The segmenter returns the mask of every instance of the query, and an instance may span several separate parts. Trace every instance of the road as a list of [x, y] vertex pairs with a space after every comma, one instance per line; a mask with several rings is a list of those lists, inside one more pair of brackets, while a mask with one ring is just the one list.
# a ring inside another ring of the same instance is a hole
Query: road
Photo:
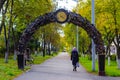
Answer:
[[46, 61], [43, 63], [39, 65], [33, 65], [31, 69], [32, 70], [27, 71], [27, 72], [16, 78], [13, 80], [120, 80], [120, 77], [110, 77], [104, 76], [104, 77], [91, 74], [87, 73], [83, 67], [81, 66], [78, 68], [76, 72], [71, 70], [73, 69], [71, 68], [73, 68], [71, 63], [69, 55], [68, 56], [67, 52], [62, 52], [62, 53], [55, 57]]

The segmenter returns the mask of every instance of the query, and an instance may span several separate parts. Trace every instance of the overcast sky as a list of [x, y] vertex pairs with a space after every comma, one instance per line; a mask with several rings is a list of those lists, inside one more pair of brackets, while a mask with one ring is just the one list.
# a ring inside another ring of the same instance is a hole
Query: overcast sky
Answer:
[[[75, 7], [76, 7], [77, 3], [77, 0], [54, 0], [52, 1], [56, 2], [57, 6], [57, 8], [63, 8], [67, 10], [71, 10], [70, 11]], [[86, 2], [86, 0], [82, 0], [85, 2]]]

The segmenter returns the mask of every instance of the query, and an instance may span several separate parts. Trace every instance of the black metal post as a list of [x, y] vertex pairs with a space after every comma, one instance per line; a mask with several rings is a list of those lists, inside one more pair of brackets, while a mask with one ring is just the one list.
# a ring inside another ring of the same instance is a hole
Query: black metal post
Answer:
[[98, 55], [98, 59], [99, 71], [99, 76], [105, 76], [105, 55], [104, 54], [100, 54]]
[[18, 69], [24, 70], [24, 55], [23, 54], [19, 54], [18, 56], [17, 54], [17, 57]]

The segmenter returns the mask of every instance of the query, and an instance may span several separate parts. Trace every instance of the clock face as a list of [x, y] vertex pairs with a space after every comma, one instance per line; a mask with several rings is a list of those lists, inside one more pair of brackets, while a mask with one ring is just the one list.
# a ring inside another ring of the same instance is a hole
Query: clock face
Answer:
[[57, 11], [56, 14], [57, 22], [62, 23], [66, 22], [68, 18], [67, 12], [63, 9], [61, 9]]

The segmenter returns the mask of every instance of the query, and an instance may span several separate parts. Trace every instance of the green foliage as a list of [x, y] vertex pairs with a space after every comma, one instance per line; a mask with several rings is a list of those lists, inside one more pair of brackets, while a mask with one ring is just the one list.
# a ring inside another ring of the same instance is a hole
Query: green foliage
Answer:
[[114, 54], [112, 55], [110, 55], [110, 59], [113, 61], [116, 61], [116, 55]]
[[[117, 65], [116, 61], [111, 61], [111, 65], [109, 67], [108, 65], [107, 61], [108, 62], [106, 59], [105, 66], [105, 72], [107, 76], [116, 76], [114, 77], [119, 76], [120, 76], [120, 71], [117, 67]], [[94, 74], [98, 74], [98, 62], [97, 60], [95, 64], [97, 65], [95, 67], [96, 71], [94, 72], [92, 72], [92, 61], [88, 59], [88, 58], [87, 54], [86, 56], [82, 57], [84, 56], [80, 57], [80, 60], [79, 58], [81, 65], [82, 63], [82, 67], [83, 65], [87, 71]]]
[[[65, 36], [64, 38], [65, 38], [67, 48], [71, 49], [73, 47], [77, 45], [76, 40], [77, 39], [76, 36], [77, 32], [76, 34], [77, 26], [76, 25], [70, 24], [66, 24], [64, 28], [63, 28]], [[79, 42], [79, 52], [83, 53], [88, 50], [88, 46], [90, 45], [90, 40], [88, 34], [84, 31], [86, 30], [84, 30], [79, 27], [78, 26], [78, 30]]]
[[86, 56], [82, 56], [79, 58], [79, 62], [83, 65], [81, 66], [84, 66], [87, 71], [92, 73], [96, 73], [97, 74], [98, 69], [98, 65], [95, 65], [96, 71], [94, 72], [92, 72], [92, 63], [91, 58], [90, 60], [88, 55], [84, 55]]
[[89, 48], [89, 46], [91, 42], [91, 40], [87, 33], [84, 31], [86, 30], [80, 29], [79, 38], [79, 51], [84, 54]]
[[[18, 70], [17, 66], [17, 62], [13, 60], [9, 60], [9, 63], [4, 63], [4, 59], [0, 59], [0, 74], [1, 72], [0, 79], [3, 80], [11, 80], [16, 76], [17, 76], [22, 73], [24, 72], [20, 70]], [[14, 65], [14, 66], [13, 67], [13, 65]]]
[[[100, 1], [102, 0], [96, 0], [95, 3], [95, 24], [97, 29], [99, 30], [103, 37], [104, 37], [106, 33], [105, 32], [104, 27], [108, 27], [106, 28], [109, 29], [114, 33], [115, 25], [117, 28], [119, 24], [120, 26], [119, 22], [120, 24], [120, 7], [119, 9], [120, 1], [118, 0], [106, 0]], [[87, 0], [87, 2], [85, 3], [81, 1], [80, 2], [78, 6], [77, 7], [76, 13], [77, 12], [81, 14], [81, 15], [85, 17], [89, 20], [91, 21], [91, 0]]]
[[[28, 24], [35, 20], [35, 19], [41, 15], [42, 15], [49, 12], [53, 11], [53, 9], [52, 0], [12, 0], [14, 1], [13, 4], [13, 10], [12, 14], [10, 14], [11, 6], [12, 2], [11, 4], [11, 0], [9, 0], [9, 3], [7, 13], [4, 15], [7, 17], [3, 17], [5, 18], [5, 22], [7, 31], [6, 33], [8, 33], [8, 26], [10, 26], [9, 22], [11, 15], [12, 17], [12, 21], [11, 25], [12, 23], [11, 27], [15, 27], [14, 28], [15, 41], [13, 38], [13, 34], [10, 30], [10, 40], [9, 42], [10, 46], [9, 46], [12, 50], [10, 51], [13, 51], [14, 42], [18, 42], [18, 41], [20, 37], [20, 36]], [[5, 47], [4, 34], [4, 30], [2, 30], [2, 34], [0, 36], [0, 50], [2, 54], [2, 50], [6, 50], [4, 49]], [[35, 45], [31, 43], [30, 42], [30, 47], [37, 46]], [[0, 18], [2, 17], [4, 16], [2, 14], [1, 16], [1, 12], [0, 14]], [[0, 24], [1, 22], [1, 20], [3, 19], [0, 19]], [[6, 7], [6, 5], [3, 6]], [[40, 36], [39, 34], [38, 36]], [[8, 35], [7, 36], [8, 38]]]
[[[118, 43], [116, 41], [118, 41], [120, 41], [119, 40], [120, 39], [115, 37], [118, 37], [120, 34], [120, 27], [119, 29], [120, 23], [120, 9], [119, 4], [120, 6], [120, 0], [102, 0], [104, 1], [99, 0], [95, 0], [95, 26], [100, 33], [101, 33], [103, 41], [104, 41], [104, 45], [109, 49], [110, 46], [112, 42], [116, 43], [115, 45], [117, 45], [116, 48], [119, 48], [119, 42]], [[91, 4], [91, 0], [87, 0], [87, 2], [85, 3], [80, 0], [78, 5], [76, 9], [74, 10], [78, 13], [85, 17], [89, 20], [91, 21], [91, 9], [92, 11], [91, 7], [92, 6]], [[118, 31], [118, 35], [116, 34], [115, 29], [119, 30]], [[106, 54], [108, 54], [108, 50], [106, 50]], [[115, 41], [114, 40], [116, 39], [114, 38], [118, 39]], [[119, 55], [119, 53], [116, 54]], [[119, 52], [118, 50], [117, 52]]]
[[35, 20], [35, 18], [48, 12], [52, 11], [53, 7], [52, 9], [52, 4], [51, 0], [46, 1], [48, 0], [28, 0], [30, 1], [26, 0], [22, 0], [22, 1], [17, 0], [15, 1], [14, 2], [14, 16], [16, 16], [15, 23], [17, 27], [18, 30], [22, 30], [23, 28], [23, 31], [26, 25], [27, 27], [27, 23], [28, 24], [34, 20]]
[[46, 44], [49, 43], [53, 46], [57, 48], [59, 48], [61, 44], [60, 39], [61, 35], [60, 37], [59, 30], [61, 30], [61, 25], [56, 23], [53, 23], [46, 25], [43, 27], [42, 27], [36, 31], [34, 35], [33, 35], [35, 39], [37, 39], [41, 44], [44, 40]]
[[76, 39], [76, 26], [72, 24], [66, 24], [64, 28], [65, 39], [67, 43], [70, 47], [76, 46], [76, 41], [75, 43]]

